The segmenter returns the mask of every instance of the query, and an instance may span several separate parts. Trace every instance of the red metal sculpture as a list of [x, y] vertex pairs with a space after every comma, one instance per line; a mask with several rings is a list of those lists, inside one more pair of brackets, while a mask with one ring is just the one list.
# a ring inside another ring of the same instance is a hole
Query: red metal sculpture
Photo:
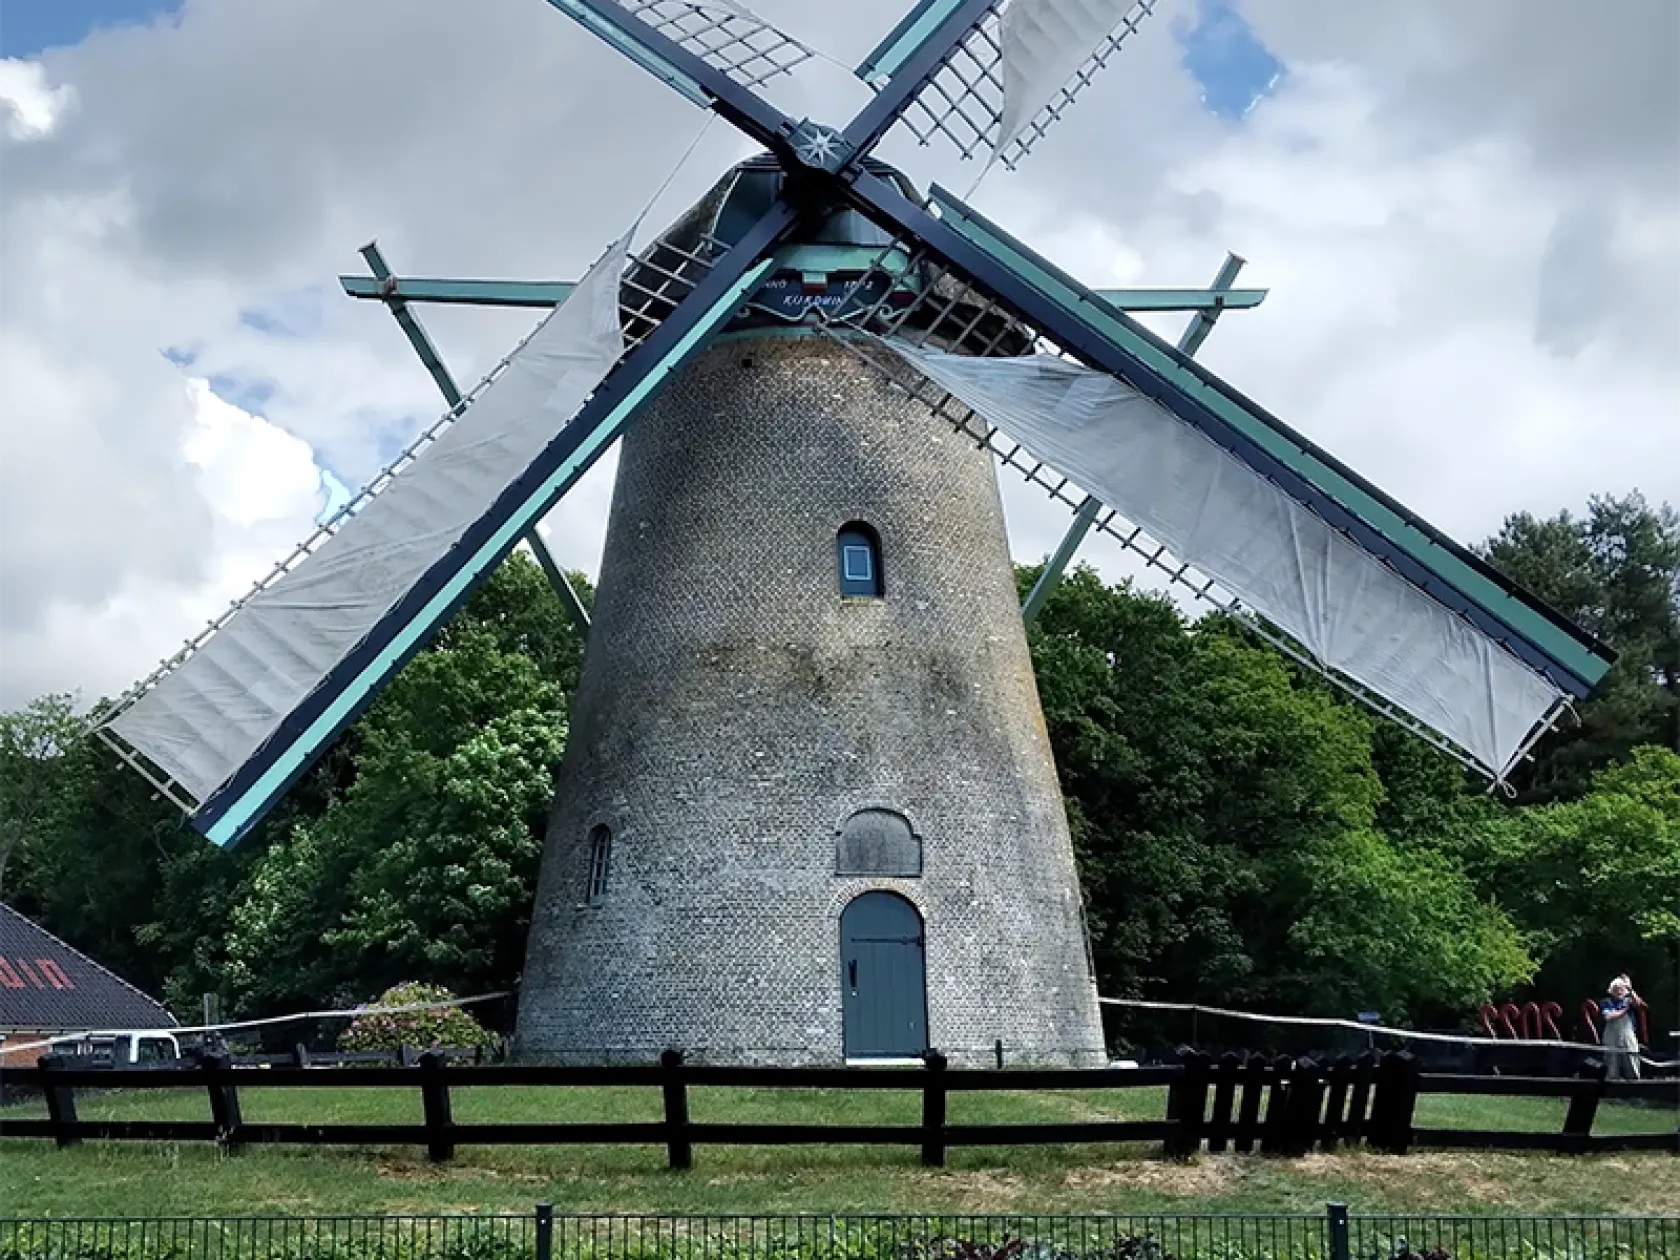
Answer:
[[1485, 1004], [1480, 1008], [1479, 1017], [1482, 1028], [1490, 1038], [1527, 1041], [1564, 1040], [1558, 1021], [1563, 1013], [1563, 1007], [1555, 1001], [1549, 1000], [1543, 1003], [1532, 1000], [1519, 1007], [1515, 1002], [1507, 1002], [1502, 1005]]

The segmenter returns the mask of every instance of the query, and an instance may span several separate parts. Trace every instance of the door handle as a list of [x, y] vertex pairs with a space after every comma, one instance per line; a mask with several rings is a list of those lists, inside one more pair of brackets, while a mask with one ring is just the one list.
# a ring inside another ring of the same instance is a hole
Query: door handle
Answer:
[[857, 961], [854, 959], [848, 961], [848, 968], [849, 986], [855, 991], [857, 984]]

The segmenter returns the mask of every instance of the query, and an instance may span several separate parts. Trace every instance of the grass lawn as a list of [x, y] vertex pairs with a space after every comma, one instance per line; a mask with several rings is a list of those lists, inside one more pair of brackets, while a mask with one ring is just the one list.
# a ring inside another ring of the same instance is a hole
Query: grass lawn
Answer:
[[[461, 1147], [452, 1163], [434, 1167], [417, 1149], [262, 1147], [226, 1157], [207, 1144], [89, 1143], [63, 1152], [43, 1141], [0, 1141], [0, 1216], [97, 1215], [105, 1216], [441, 1212], [523, 1210], [544, 1199], [563, 1212], [775, 1213], [786, 1212], [1318, 1212], [1333, 1199], [1366, 1211], [1590, 1213], [1680, 1212], [1680, 1159], [1663, 1153], [1585, 1157], [1423, 1151], [1399, 1158], [1355, 1151], [1296, 1159], [1208, 1154], [1183, 1164], [1161, 1160], [1153, 1147], [1101, 1146], [952, 1151], [945, 1170], [924, 1170], [911, 1147], [697, 1147], [692, 1172], [669, 1172], [662, 1147]], [[918, 1122], [920, 1097], [913, 1093], [696, 1089], [689, 1096], [694, 1121]], [[502, 1089], [454, 1090], [452, 1111], [457, 1122], [658, 1120], [661, 1106], [656, 1089]], [[1164, 1089], [1033, 1094], [953, 1094], [949, 1101], [951, 1123], [1158, 1118], [1164, 1113]], [[282, 1090], [241, 1089], [246, 1121], [402, 1123], [421, 1120], [419, 1092], [346, 1088]], [[1420, 1101], [1419, 1126], [1559, 1130], [1563, 1100], [1426, 1097]], [[208, 1119], [208, 1101], [200, 1090], [82, 1096], [78, 1111], [86, 1119]], [[1673, 1132], [1676, 1112], [1606, 1102], [1599, 1111], [1598, 1132]], [[7, 1117], [45, 1114], [39, 1101], [7, 1108]]]

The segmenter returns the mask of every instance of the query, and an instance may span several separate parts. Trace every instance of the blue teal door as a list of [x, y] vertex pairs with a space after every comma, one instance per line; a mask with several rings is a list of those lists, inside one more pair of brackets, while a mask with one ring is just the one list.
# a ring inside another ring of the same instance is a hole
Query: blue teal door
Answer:
[[841, 915], [844, 1053], [848, 1059], [919, 1057], [928, 1049], [924, 934], [919, 912], [905, 899], [889, 892], [868, 892], [847, 904]]

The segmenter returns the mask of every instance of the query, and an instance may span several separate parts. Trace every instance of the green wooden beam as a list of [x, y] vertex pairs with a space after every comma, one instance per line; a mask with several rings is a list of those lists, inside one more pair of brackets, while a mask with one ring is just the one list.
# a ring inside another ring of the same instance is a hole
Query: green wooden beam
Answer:
[[899, 69], [957, 8], [960, 0], [921, 0], [853, 71], [860, 80], [872, 84], [888, 78]]
[[[422, 325], [409, 309], [406, 297], [398, 291], [401, 282], [392, 274], [375, 240], [370, 241], [360, 252], [373, 274], [369, 277], [341, 277], [341, 281], [357, 281], [359, 285], [372, 285], [377, 291], [373, 294], [385, 302], [451, 408], [459, 408], [463, 401], [462, 393]], [[552, 555], [537, 528], [533, 526], [524, 538], [579, 631], [586, 637], [591, 626], [588, 613], [572, 583]], [[553, 305], [564, 298], [563, 294], [547, 305]], [[576, 286], [564, 285], [567, 294]]]
[[[358, 299], [416, 303], [457, 304], [509, 307], [543, 307], [556, 305], [570, 293], [574, 283], [565, 281], [523, 281], [422, 277], [376, 277], [346, 275], [338, 278], [345, 293]], [[1170, 312], [1193, 311], [1211, 315], [1208, 326], [1222, 309], [1251, 309], [1261, 304], [1269, 291], [1262, 289], [1221, 289], [1217, 287], [1208, 290], [1157, 288], [1100, 289], [1095, 292], [1116, 307], [1131, 312]]]
[[547, 307], [560, 304], [575, 286], [571, 281], [507, 281], [466, 279], [377, 277], [344, 275], [338, 278], [345, 292], [354, 298], [391, 301], [522, 307]]

